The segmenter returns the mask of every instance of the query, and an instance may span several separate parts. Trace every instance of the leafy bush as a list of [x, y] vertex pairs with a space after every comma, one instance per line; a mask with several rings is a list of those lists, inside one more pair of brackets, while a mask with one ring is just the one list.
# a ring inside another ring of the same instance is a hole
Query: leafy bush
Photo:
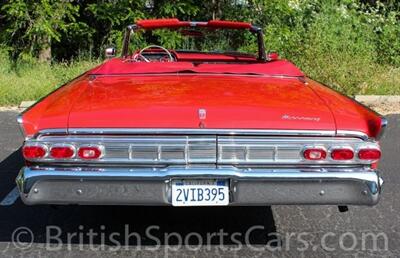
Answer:
[[321, 81], [349, 94], [354, 94], [359, 92], [362, 83], [375, 72], [376, 51], [374, 41], [374, 33], [371, 27], [362, 22], [362, 17], [358, 16], [356, 10], [348, 8], [345, 6], [325, 5], [322, 9], [316, 16], [314, 21], [305, 34], [304, 51], [301, 55], [297, 54], [295, 58], [299, 61], [299, 64], [310, 77], [316, 78]]
[[[277, 50], [282, 56], [295, 62], [308, 76], [325, 83], [349, 95], [364, 93], [377, 93], [400, 94], [399, 77], [399, 70], [400, 46], [400, 24], [399, 19], [400, 12], [391, 10], [387, 6], [377, 2], [376, 6], [364, 5], [351, 0], [341, 2], [330, 0], [321, 1], [315, 0], [307, 0], [305, 1], [270, 1], [267, 8], [271, 23], [266, 26], [266, 44], [270, 50]], [[382, 80], [377, 80], [378, 76]]]

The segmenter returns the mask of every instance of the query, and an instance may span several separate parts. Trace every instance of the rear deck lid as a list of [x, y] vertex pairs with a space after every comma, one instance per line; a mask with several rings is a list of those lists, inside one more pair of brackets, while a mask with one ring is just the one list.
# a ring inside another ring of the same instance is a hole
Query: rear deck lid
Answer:
[[330, 111], [321, 99], [297, 77], [279, 78], [268, 76], [231, 75], [189, 74], [161, 74], [159, 75], [100, 75], [90, 82], [90, 86], [79, 96], [71, 110], [68, 124], [69, 128], [186, 128], [229, 129], [273, 129], [296, 130], [335, 130], [335, 123]]

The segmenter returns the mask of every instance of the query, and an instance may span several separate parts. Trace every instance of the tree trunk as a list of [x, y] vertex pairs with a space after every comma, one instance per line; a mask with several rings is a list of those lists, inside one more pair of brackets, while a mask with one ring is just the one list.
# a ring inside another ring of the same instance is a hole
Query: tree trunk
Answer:
[[39, 41], [40, 51], [39, 49], [39, 54], [38, 59], [39, 57], [39, 62], [45, 62], [50, 63], [51, 61], [52, 56], [51, 55], [51, 41], [49, 37], [47, 36], [43, 36]]
[[212, 20], [215, 20], [216, 19], [215, 4], [215, 0], [212, 0]]

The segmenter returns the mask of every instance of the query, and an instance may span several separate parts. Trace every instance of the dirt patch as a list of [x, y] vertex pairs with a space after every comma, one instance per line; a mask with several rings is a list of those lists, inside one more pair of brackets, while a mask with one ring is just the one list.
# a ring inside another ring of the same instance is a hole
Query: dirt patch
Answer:
[[399, 114], [400, 112], [400, 103], [375, 103], [373, 104], [369, 103], [364, 105], [368, 106], [375, 111], [382, 115], [395, 114]]
[[12, 106], [2, 107], [0, 105], [0, 112], [3, 111], [10, 111], [21, 112], [25, 109], [20, 108], [16, 106]]

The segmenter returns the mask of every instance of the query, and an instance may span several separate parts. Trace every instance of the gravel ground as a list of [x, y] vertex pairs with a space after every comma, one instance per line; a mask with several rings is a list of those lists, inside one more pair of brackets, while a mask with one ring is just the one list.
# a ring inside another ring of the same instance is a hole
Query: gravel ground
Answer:
[[0, 105], [0, 112], [9, 111], [13, 111], [20, 112], [24, 110], [15, 106], [11, 106], [1, 107]]
[[400, 103], [378, 103], [374, 104], [370, 104], [368, 105], [369, 107], [377, 112], [382, 115], [395, 114], [399, 114], [400, 112]]

